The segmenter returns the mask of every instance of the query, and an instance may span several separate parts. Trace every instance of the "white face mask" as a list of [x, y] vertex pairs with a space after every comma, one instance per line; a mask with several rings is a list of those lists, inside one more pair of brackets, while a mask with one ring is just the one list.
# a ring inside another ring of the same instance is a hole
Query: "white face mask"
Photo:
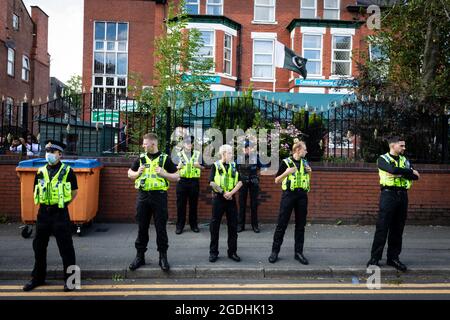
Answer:
[[46, 160], [50, 165], [54, 165], [58, 160], [58, 158], [55, 154], [51, 153], [46, 153], [46, 157], [45, 155]]

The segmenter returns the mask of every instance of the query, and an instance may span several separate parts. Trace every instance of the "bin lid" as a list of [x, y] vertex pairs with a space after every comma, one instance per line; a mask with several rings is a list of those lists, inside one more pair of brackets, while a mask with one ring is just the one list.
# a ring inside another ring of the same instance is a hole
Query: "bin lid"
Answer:
[[[78, 159], [74, 160], [70, 159], [66, 159], [61, 161], [65, 164], [68, 164], [71, 168], [76, 169], [88, 169], [100, 167], [101, 165], [100, 161], [96, 159]], [[35, 159], [25, 160], [19, 162], [18, 168], [38, 168], [43, 166], [47, 164], [47, 161], [43, 158], [37, 158]]]

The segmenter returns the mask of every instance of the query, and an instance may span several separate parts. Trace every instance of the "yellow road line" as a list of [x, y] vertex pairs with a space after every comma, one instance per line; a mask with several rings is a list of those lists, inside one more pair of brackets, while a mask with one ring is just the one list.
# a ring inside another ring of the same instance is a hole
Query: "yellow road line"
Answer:
[[180, 290], [150, 291], [118, 291], [90, 292], [83, 292], [79, 291], [64, 293], [66, 292], [0, 292], [0, 297], [71, 297], [114, 296], [174, 296], [207, 295], [211, 296], [218, 295], [370, 295], [391, 294], [395, 295], [406, 294], [412, 295], [423, 294], [450, 294], [450, 290], [432, 290], [428, 289], [424, 290], [396, 290], [382, 289], [380, 290], [263, 290], [227, 290], [223, 291], [215, 290]]
[[[242, 288], [247, 289], [257, 289], [292, 288], [367, 288], [367, 284], [333, 283], [323, 283], [279, 284], [281, 283], [274, 284], [269, 283], [265, 284], [145, 284], [101, 285], [81, 285], [82, 289], [91, 290], [133, 289], [198, 289], [221, 289], [234, 288], [238, 289]], [[450, 283], [406, 283], [404, 284], [382, 284], [381, 288], [450, 288]], [[22, 290], [22, 285], [6, 285], [0, 286], [0, 290]], [[39, 290], [59, 290], [63, 285], [50, 285], [39, 287]]]

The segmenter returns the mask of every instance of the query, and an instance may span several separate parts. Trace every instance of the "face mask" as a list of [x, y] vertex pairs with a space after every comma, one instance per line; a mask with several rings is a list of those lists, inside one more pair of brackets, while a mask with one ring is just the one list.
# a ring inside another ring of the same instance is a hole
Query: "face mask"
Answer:
[[46, 153], [46, 158], [47, 162], [51, 165], [55, 164], [58, 160], [57, 156], [55, 154], [51, 153]]

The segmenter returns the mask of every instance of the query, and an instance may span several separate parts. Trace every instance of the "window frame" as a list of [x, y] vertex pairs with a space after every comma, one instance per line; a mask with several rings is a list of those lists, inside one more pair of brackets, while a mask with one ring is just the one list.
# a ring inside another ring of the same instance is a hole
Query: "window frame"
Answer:
[[[15, 77], [15, 50], [12, 48], [8, 48], [7, 53], [7, 75], [13, 77]], [[10, 52], [12, 52], [12, 60], [10, 60]], [[10, 70], [10, 65], [11, 67], [11, 73]]]
[[[198, 58], [208, 58], [212, 57], [213, 59], [213, 66], [211, 70], [209, 72], [213, 74], [214, 73], [216, 73], [216, 56], [215, 58], [216, 52], [216, 31], [215, 29], [203, 28], [196, 28], [200, 33], [205, 32], [212, 32], [212, 44], [207, 45], [207, 47], [212, 47], [212, 56], [204, 56], [196, 55], [193, 57]], [[203, 43], [202, 46], [203, 47], [204, 47]]]
[[[317, 62], [320, 62], [320, 66], [319, 68], [320, 72], [319, 74], [315, 74], [311, 73], [308, 71], [308, 76], [320, 77], [323, 76], [323, 34], [319, 33], [303, 33], [302, 36], [302, 56], [305, 57], [305, 53], [304, 55], [305, 50], [316, 50], [320, 51], [320, 59], [321, 60], [317, 61], [317, 59], [308, 59], [308, 61]], [[320, 49], [314, 48], [305, 48], [305, 44], [304, 37], [306, 36], [319, 36], [320, 38]]]
[[[29, 57], [25, 55], [23, 55], [22, 58], [22, 80], [28, 82], [29, 82], [30, 78], [31, 70], [31, 66]], [[26, 60], [28, 63], [28, 68], [26, 68], [25, 63]], [[25, 73], [25, 78], [24, 75], [24, 71]]]
[[[117, 110], [117, 100], [113, 101], [114, 107], [109, 109], [109, 97], [106, 96], [107, 92], [112, 90], [116, 100], [123, 96], [127, 96], [128, 92], [129, 60], [129, 46], [130, 26], [130, 22], [122, 21], [117, 21], [95, 20], [93, 23], [93, 29], [92, 70], [92, 89], [94, 94], [102, 94], [101, 100], [98, 106], [95, 107], [96, 110]], [[115, 72], [110, 74], [106, 73], [107, 69], [107, 54], [114, 54], [115, 62]], [[119, 55], [126, 55], [127, 59], [126, 66], [126, 74], [118, 74], [119, 64], [118, 66]], [[107, 23], [115, 23], [115, 40], [107, 40]], [[95, 71], [96, 54], [101, 54], [103, 57], [103, 72], [101, 73]], [[97, 23], [104, 23], [104, 30], [103, 39], [96, 39], [96, 31], [95, 27]], [[119, 39], [119, 24], [126, 24], [127, 28], [126, 40]], [[108, 43], [112, 42], [114, 43], [114, 49], [108, 51]], [[107, 84], [107, 78], [113, 78], [113, 84], [111, 85]], [[96, 49], [97, 42], [102, 42], [102, 49]], [[121, 43], [125, 43], [125, 50], [119, 50]], [[96, 80], [102, 78], [102, 84], [96, 84]], [[124, 85], [119, 85], [119, 80], [124, 80]]]
[[[271, 0], [273, 1], [273, 5], [257, 4], [257, 1], [259, 0], [254, 0], [254, 9], [253, 22], [258, 23], [267, 23], [271, 24], [272, 23], [276, 23], [276, 0]], [[260, 7], [271, 8], [273, 7], [273, 12], [274, 10], [273, 16], [273, 20], [260, 20], [256, 19], [256, 7]]]
[[[253, 39], [252, 50], [252, 79], [259, 80], [269, 80], [273, 81], [275, 78], [275, 72], [274, 68], [275, 62], [275, 43], [276, 39], [270, 38], [255, 38]], [[255, 76], [255, 67], [259, 65], [260, 66], [269, 66], [269, 64], [263, 63], [256, 63], [255, 65], [255, 55], [257, 54], [262, 55], [266, 55], [268, 56], [269, 54], [265, 53], [256, 53], [255, 48], [255, 43], [259, 41], [270, 42], [272, 42], [272, 50], [271, 54], [272, 59], [272, 63], [270, 64], [272, 68], [272, 75], [269, 79], [269, 77], [259, 77]]]
[[[200, 0], [186, 0], [185, 7], [185, 9], [186, 13], [191, 14], [198, 14], [196, 15], [200, 14]], [[197, 7], [197, 13], [190, 13], [188, 12], [186, 6], [189, 5], [196, 5]], [[195, 1], [197, 3], [192, 3]]]
[[[340, 16], [341, 0], [336, 0], [337, 2], [337, 7], [327, 7], [326, 4], [327, 0], [324, 0], [323, 5], [324, 3], [323, 19], [332, 20], [340, 20]], [[337, 17], [336, 19], [332, 18], [325, 18], [325, 14], [326, 10], [332, 10], [337, 11]]]
[[[335, 78], [352, 77], [352, 57], [353, 39], [352, 35], [346, 34], [333, 34], [332, 36], [331, 49], [331, 77]], [[335, 37], [349, 37], [350, 39], [350, 48], [348, 49], [335, 49], [334, 46], [334, 41]], [[333, 74], [333, 67], [334, 63], [349, 63], [349, 74], [345, 75]], [[335, 60], [334, 57], [334, 51], [349, 52], [349, 60]]]
[[314, 17], [310, 19], [316, 19], [317, 17], [317, 9], [318, 11], [317, 4], [317, 0], [313, 0], [314, 2], [314, 7], [304, 7], [303, 5], [303, 1], [305, 0], [301, 0], [300, 7], [300, 18], [308, 18], [306, 17], [302, 17], [302, 9], [307, 9], [309, 10], [314, 9]]
[[219, 15], [223, 15], [224, 13], [224, 0], [219, 0], [222, 2], [218, 3], [209, 3], [210, 0], [206, 0], [206, 10], [205, 14], [208, 15], [214, 15], [216, 14], [212, 14], [208, 13], [208, 7], [220, 7], [221, 11]]
[[[227, 75], [232, 76], [233, 71], [232, 67], [233, 53], [233, 37], [232, 35], [225, 32], [224, 35], [224, 59], [223, 57], [224, 62], [223, 73]], [[229, 61], [230, 67], [230, 72], [228, 73], [226, 72], [225, 67], [225, 62], [227, 61]], [[226, 47], [225, 42], [227, 35], [230, 39], [230, 47], [228, 48]], [[225, 51], [228, 50], [230, 51], [230, 59], [228, 60], [225, 57]]]
[[[20, 16], [14, 13], [13, 12], [12, 23], [13, 30], [18, 31], [20, 30]], [[17, 21], [17, 27], [15, 23], [15, 22]]]

